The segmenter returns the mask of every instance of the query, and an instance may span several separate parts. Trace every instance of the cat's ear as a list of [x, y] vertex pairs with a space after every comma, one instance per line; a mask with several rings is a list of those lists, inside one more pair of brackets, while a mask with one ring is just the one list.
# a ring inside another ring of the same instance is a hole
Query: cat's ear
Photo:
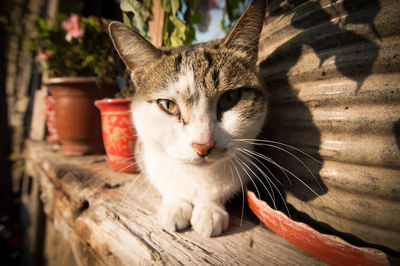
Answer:
[[122, 59], [125, 63], [127, 67], [132, 73], [141, 68], [153, 62], [162, 56], [162, 52], [151, 44], [151, 43], [144, 39], [141, 35], [122, 23], [114, 21], [110, 23], [108, 27], [110, 36], [117, 51]]
[[264, 18], [265, 16], [266, 0], [254, 0], [238, 20], [234, 26], [228, 34], [224, 39], [222, 45], [228, 48], [232, 48], [247, 53], [252, 59], [257, 60], [258, 46], [259, 38], [263, 24]]

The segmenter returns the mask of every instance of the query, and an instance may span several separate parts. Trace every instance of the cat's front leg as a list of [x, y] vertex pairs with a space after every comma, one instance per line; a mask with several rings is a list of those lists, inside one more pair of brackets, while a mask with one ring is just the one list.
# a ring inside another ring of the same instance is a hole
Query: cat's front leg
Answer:
[[190, 219], [192, 215], [193, 206], [189, 201], [178, 199], [173, 200], [163, 201], [162, 205], [159, 207], [158, 214], [159, 220], [162, 227], [166, 230], [171, 232], [178, 231], [182, 230], [188, 227], [190, 223]]
[[200, 202], [202, 203], [195, 204], [191, 221], [192, 226], [194, 230], [202, 235], [207, 237], [220, 235], [224, 231], [228, 228], [229, 224], [229, 214], [225, 210], [224, 206], [220, 204], [213, 202]]

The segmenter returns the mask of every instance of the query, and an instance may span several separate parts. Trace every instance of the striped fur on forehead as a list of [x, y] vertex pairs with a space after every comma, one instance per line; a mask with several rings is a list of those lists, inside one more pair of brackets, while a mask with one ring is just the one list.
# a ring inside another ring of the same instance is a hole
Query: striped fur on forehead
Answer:
[[158, 95], [162, 91], [171, 87], [171, 84], [177, 83], [180, 78], [188, 73], [192, 72], [194, 80], [192, 87], [184, 88], [177, 88], [176, 93], [183, 94], [180, 96], [185, 102], [192, 103], [197, 96], [193, 94], [194, 90], [198, 90], [206, 96], [211, 101], [226, 91], [243, 87], [250, 87], [262, 90], [258, 80], [254, 63], [250, 61], [249, 57], [239, 51], [219, 46], [219, 41], [214, 41], [209, 43], [181, 47], [173, 49], [164, 54], [160, 59], [144, 69], [142, 76], [136, 82], [139, 98], [150, 98], [154, 95]]

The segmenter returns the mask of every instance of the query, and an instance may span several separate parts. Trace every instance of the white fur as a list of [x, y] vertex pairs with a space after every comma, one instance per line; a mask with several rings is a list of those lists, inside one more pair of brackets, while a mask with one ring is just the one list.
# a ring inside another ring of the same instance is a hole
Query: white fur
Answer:
[[[210, 113], [207, 100], [196, 87], [193, 76], [193, 71], [189, 70], [184, 71], [180, 78], [172, 84], [157, 97], [176, 100], [181, 109], [185, 106], [179, 102], [176, 91], [190, 90], [192, 94], [198, 93], [198, 100], [187, 125], [179, 122], [177, 117], [169, 115], [162, 111], [156, 103], [141, 102], [134, 105], [132, 109], [134, 123], [139, 137], [143, 144], [143, 157], [147, 176], [163, 197], [163, 203], [159, 210], [160, 223], [167, 230], [174, 231], [186, 228], [190, 223], [194, 230], [206, 236], [218, 235], [229, 226], [229, 217], [224, 208], [225, 201], [242, 188], [241, 182], [248, 180], [236, 163], [227, 161], [237, 152], [234, 148], [239, 146], [231, 140], [237, 138], [254, 138], [262, 125], [263, 116], [253, 120], [243, 119], [233, 110], [225, 112], [223, 122], [217, 122], [214, 114]], [[199, 157], [192, 147], [192, 143], [203, 143], [209, 139], [215, 139], [215, 148], [207, 158]], [[237, 176], [236, 170], [231, 166], [235, 163], [241, 177]]]

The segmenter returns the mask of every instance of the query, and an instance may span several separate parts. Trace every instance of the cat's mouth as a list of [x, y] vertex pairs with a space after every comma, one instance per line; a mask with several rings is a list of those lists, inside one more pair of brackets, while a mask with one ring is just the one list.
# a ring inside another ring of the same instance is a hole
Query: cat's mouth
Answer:
[[211, 165], [216, 162], [214, 160], [208, 157], [210, 156], [206, 156], [204, 157], [199, 157], [195, 159], [190, 161], [187, 161], [184, 163], [198, 166], [206, 166]]
[[227, 150], [228, 149], [222, 148], [216, 148], [216, 149], [211, 152], [211, 153], [205, 156], [198, 156], [198, 157], [194, 159], [189, 161], [185, 161], [186, 164], [189, 164], [202, 167], [206, 167], [214, 164], [220, 161], [224, 156]]

